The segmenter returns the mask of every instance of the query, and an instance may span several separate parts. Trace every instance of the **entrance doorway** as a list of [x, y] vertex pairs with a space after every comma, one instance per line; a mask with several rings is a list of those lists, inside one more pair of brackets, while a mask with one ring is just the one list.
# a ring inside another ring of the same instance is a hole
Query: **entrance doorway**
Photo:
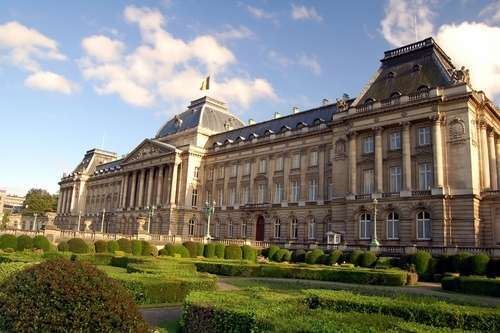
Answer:
[[259, 215], [257, 219], [256, 228], [256, 241], [262, 241], [264, 240], [265, 228], [265, 221], [263, 217], [264, 216]]

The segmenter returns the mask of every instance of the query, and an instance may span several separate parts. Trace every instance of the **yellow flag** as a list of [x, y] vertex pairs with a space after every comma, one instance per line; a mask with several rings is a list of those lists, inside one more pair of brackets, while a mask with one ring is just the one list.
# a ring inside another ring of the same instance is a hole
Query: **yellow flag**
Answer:
[[200, 89], [200, 90], [204, 91], [202, 90], [209, 90], [210, 80], [210, 76], [207, 76], [202, 82]]

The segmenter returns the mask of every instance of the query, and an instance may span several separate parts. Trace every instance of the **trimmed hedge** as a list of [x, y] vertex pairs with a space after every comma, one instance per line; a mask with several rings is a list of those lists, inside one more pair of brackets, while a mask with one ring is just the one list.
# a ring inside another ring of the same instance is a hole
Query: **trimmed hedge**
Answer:
[[488, 267], [488, 264], [490, 260], [489, 256], [483, 253], [479, 253], [474, 255], [469, 258], [469, 262], [468, 264], [471, 276], [472, 275], [485, 275], [487, 271]]
[[59, 243], [57, 247], [58, 251], [63, 252], [68, 252], [69, 250], [69, 246], [67, 242], [66, 241], [63, 241], [59, 242]]
[[183, 245], [188, 249], [190, 256], [190, 257], [195, 258], [198, 256], [203, 256], [204, 246], [202, 243], [189, 241], [188, 242], [184, 242]]
[[75, 253], [88, 253], [89, 251], [89, 247], [87, 243], [82, 239], [78, 238], [72, 238], [66, 243], [68, 243], [69, 251]]
[[32, 249], [33, 245], [33, 243], [32, 238], [26, 235], [20, 235], [17, 239], [17, 251], [23, 251], [27, 249]]
[[119, 251], [120, 249], [120, 247], [117, 241], [113, 240], [111, 240], [107, 242], [107, 252], [111, 253], [115, 253], [115, 251]]
[[131, 242], [131, 246], [132, 254], [135, 256], [140, 256], [142, 253], [142, 242], [139, 240], [132, 240]]
[[185, 246], [179, 244], [174, 246], [175, 248], [175, 255], [177, 255], [183, 258], [189, 258], [190, 256], [190, 254], [188, 250]]
[[225, 255], [225, 245], [221, 243], [217, 243], [216, 245], [215, 243], [215, 256], [218, 258], [223, 259]]
[[301, 263], [305, 262], [305, 259], [306, 251], [302, 249], [297, 249], [299, 250], [295, 250], [292, 254], [292, 261], [296, 263]]
[[164, 248], [161, 251], [160, 249], [159, 255], [164, 256], [169, 256], [174, 257], [175, 255], [175, 247], [174, 245], [169, 243], [170, 244], [165, 244]]
[[120, 250], [128, 254], [131, 254], [132, 252], [132, 248], [131, 241], [128, 239], [122, 238], [117, 241], [119, 246], [119, 250]]
[[257, 257], [257, 250], [248, 245], [243, 245], [242, 247], [241, 245], [242, 255], [242, 259], [250, 261], [255, 262]]
[[291, 254], [289, 250], [285, 249], [280, 249], [273, 255], [272, 260], [276, 262], [279, 262], [290, 261], [285, 259], [291, 258]]
[[44, 251], [45, 252], [49, 251], [51, 247], [51, 243], [50, 242], [45, 236], [41, 235], [38, 235], [33, 238], [33, 249], [40, 249]]
[[355, 265], [359, 265], [359, 259], [360, 257], [363, 253], [363, 251], [359, 250], [355, 250], [351, 252], [349, 256], [349, 262]]
[[156, 252], [156, 247], [154, 250], [153, 247], [148, 241], [142, 240], [141, 243], [141, 255], [144, 256], [149, 256], [153, 255], [154, 256]]
[[468, 274], [469, 273], [468, 266], [467, 268], [469, 259], [472, 255], [469, 253], [464, 252], [451, 256], [450, 263], [450, 268], [452, 272], [455, 272], [464, 274]]
[[377, 257], [375, 253], [370, 251], [364, 251], [358, 258], [358, 265], [362, 267], [368, 268], [373, 267], [376, 261], [377, 261]]
[[323, 250], [319, 249], [315, 249], [311, 251], [309, 251], [307, 252], [305, 258], [305, 262], [309, 264], [320, 264], [321, 262], [321, 258], [322, 258], [324, 254]]
[[204, 246], [204, 249], [203, 256], [207, 258], [214, 258], [215, 256], [215, 244], [209, 243]]
[[107, 252], [107, 242], [103, 240], [97, 240], [94, 244], [95, 249], [95, 253], [103, 253]]
[[445, 290], [453, 291], [468, 294], [474, 294], [498, 297], [500, 297], [500, 279], [497, 279], [475, 276], [455, 277], [449, 276], [451, 277], [445, 277], [441, 280], [442, 288]]
[[338, 262], [342, 256], [342, 251], [338, 250], [334, 250], [329, 254], [325, 254], [325, 255], [322, 260], [322, 263], [326, 265], [333, 265], [337, 263], [339, 263]]
[[425, 251], [418, 251], [412, 256], [411, 257], [410, 261], [415, 267], [415, 269], [419, 276], [423, 276], [428, 274], [429, 272], [429, 264], [432, 258], [431, 254], [429, 252]]
[[319, 308], [331, 310], [338, 312], [361, 312], [373, 314], [383, 314], [398, 317], [404, 320], [427, 324], [437, 327], [442, 327], [481, 331], [486, 332], [498, 332], [500, 329], [500, 312], [496, 309], [457, 305], [444, 302], [426, 300], [419, 302], [413, 299], [403, 299], [374, 296], [359, 295], [343, 291], [307, 290], [303, 292], [307, 295], [306, 302], [310, 308]]
[[8, 234], [4, 234], [0, 236], [0, 249], [5, 249], [10, 248], [15, 250], [17, 247], [17, 240], [16, 236]]
[[237, 245], [227, 245], [225, 249], [225, 253], [224, 257], [225, 259], [240, 260], [242, 259], [242, 249]]

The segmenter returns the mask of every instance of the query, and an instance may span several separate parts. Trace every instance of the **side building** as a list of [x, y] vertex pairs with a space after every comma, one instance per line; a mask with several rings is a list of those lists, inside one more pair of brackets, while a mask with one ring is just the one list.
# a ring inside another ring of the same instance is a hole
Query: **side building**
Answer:
[[209, 231], [217, 239], [249, 239], [259, 241], [310, 243], [325, 243], [332, 234], [348, 245], [366, 245], [372, 241], [376, 217], [376, 235], [384, 246], [500, 246], [500, 197], [499, 184], [500, 126], [499, 111], [484, 93], [471, 87], [468, 70], [455, 68], [450, 59], [433, 39], [429, 39], [385, 52], [379, 69], [356, 98], [343, 97], [334, 103], [324, 101], [320, 107], [283, 116], [277, 115], [271, 120], [245, 126], [222, 102], [207, 96], [196, 100], [162, 127], [154, 138], [146, 139], [123, 159], [118, 159], [116, 154], [95, 149], [88, 151], [74, 171], [61, 179], [57, 224], [62, 229], [85, 229], [83, 221], [95, 232], [134, 234], [138, 231], [138, 217], [146, 217], [152, 222], [145, 228], [150, 234], [195, 237], [206, 235], [207, 222], [203, 210], [205, 202], [215, 202], [215, 211]]

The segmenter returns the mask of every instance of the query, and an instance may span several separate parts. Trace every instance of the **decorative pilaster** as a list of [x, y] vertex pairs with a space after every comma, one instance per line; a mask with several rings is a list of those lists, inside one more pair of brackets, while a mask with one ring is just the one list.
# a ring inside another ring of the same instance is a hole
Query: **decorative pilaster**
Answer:
[[376, 193], [384, 193], [383, 184], [383, 162], [382, 139], [382, 129], [383, 128], [379, 127], [374, 128], [375, 138], [375, 169], [376, 189]]
[[483, 189], [491, 189], [490, 174], [490, 168], [489, 161], [488, 146], [487, 131], [487, 127], [486, 123], [482, 122], [480, 123], [481, 155], [482, 166], [483, 184]]
[[76, 200], [76, 189], [74, 184], [73, 187], [71, 189], [71, 196], [69, 210], [70, 213], [74, 213]]
[[57, 212], [59, 214], [61, 213], [62, 203], [62, 192], [61, 189], [58, 197]]
[[490, 177], [491, 189], [493, 190], [497, 190], [498, 188], [497, 161], [496, 152], [495, 136], [495, 133], [493, 130], [488, 133], [488, 145], [489, 157]]
[[127, 196], [128, 188], [128, 182], [130, 175], [131, 174], [127, 173], [123, 175], [122, 180], [122, 191], [121, 202], [121, 206], [122, 208], [126, 208], [127, 204], [126, 200]]
[[329, 184], [325, 184], [325, 147], [324, 145], [320, 147], [319, 146], [318, 157], [318, 170], [319, 176], [318, 183], [318, 200], [322, 203], [326, 196], [325, 193], [325, 189], [328, 185]]
[[434, 123], [433, 124], [433, 152], [434, 166], [434, 170], [435, 188], [443, 188], [444, 183], [443, 178], [443, 153], [442, 136], [441, 127], [442, 119], [439, 115], [433, 119]]
[[67, 190], [65, 189], [61, 189], [61, 194], [63, 198], [60, 213], [66, 213], [67, 197]]
[[165, 166], [160, 166], [158, 169], [158, 179], [157, 186], [156, 201], [156, 205], [159, 206], [162, 204], [162, 196], [164, 177], [163, 177]]
[[153, 186], [154, 174], [155, 168], [153, 167], [152, 166], [149, 170], [148, 177], [148, 183], [146, 203], [145, 206], [150, 206], [154, 203], [152, 202]]
[[412, 181], [411, 158], [411, 153], [410, 124], [411, 123], [407, 122], [403, 124], [402, 139], [402, 151], [404, 182], [404, 190], [409, 193], [411, 193], [412, 187]]
[[283, 157], [283, 194], [284, 200], [282, 204], [286, 206], [288, 202], [290, 199], [290, 189], [289, 191], [290, 185], [290, 180], [289, 176], [290, 172], [290, 165], [291, 161], [290, 157], [286, 154], [284, 154]]
[[129, 207], [132, 208], [136, 207], [135, 206], [135, 195], [137, 184], [137, 171], [133, 171], [132, 174], [131, 188], [130, 195]]
[[179, 163], [174, 163], [173, 165], [172, 163], [171, 178], [171, 184], [170, 193], [169, 197], [170, 205], [175, 205], [176, 201], [177, 185], [177, 179], [178, 169]]
[[141, 169], [139, 172], [139, 182], [138, 197], [137, 206], [139, 207], [143, 207], [144, 195], [144, 190], [146, 171], [145, 169]]
[[348, 134], [349, 142], [349, 153], [348, 151], [349, 167], [350, 172], [349, 175], [350, 195], [356, 195], [357, 191], [357, 136], [357, 132], [351, 132]]

